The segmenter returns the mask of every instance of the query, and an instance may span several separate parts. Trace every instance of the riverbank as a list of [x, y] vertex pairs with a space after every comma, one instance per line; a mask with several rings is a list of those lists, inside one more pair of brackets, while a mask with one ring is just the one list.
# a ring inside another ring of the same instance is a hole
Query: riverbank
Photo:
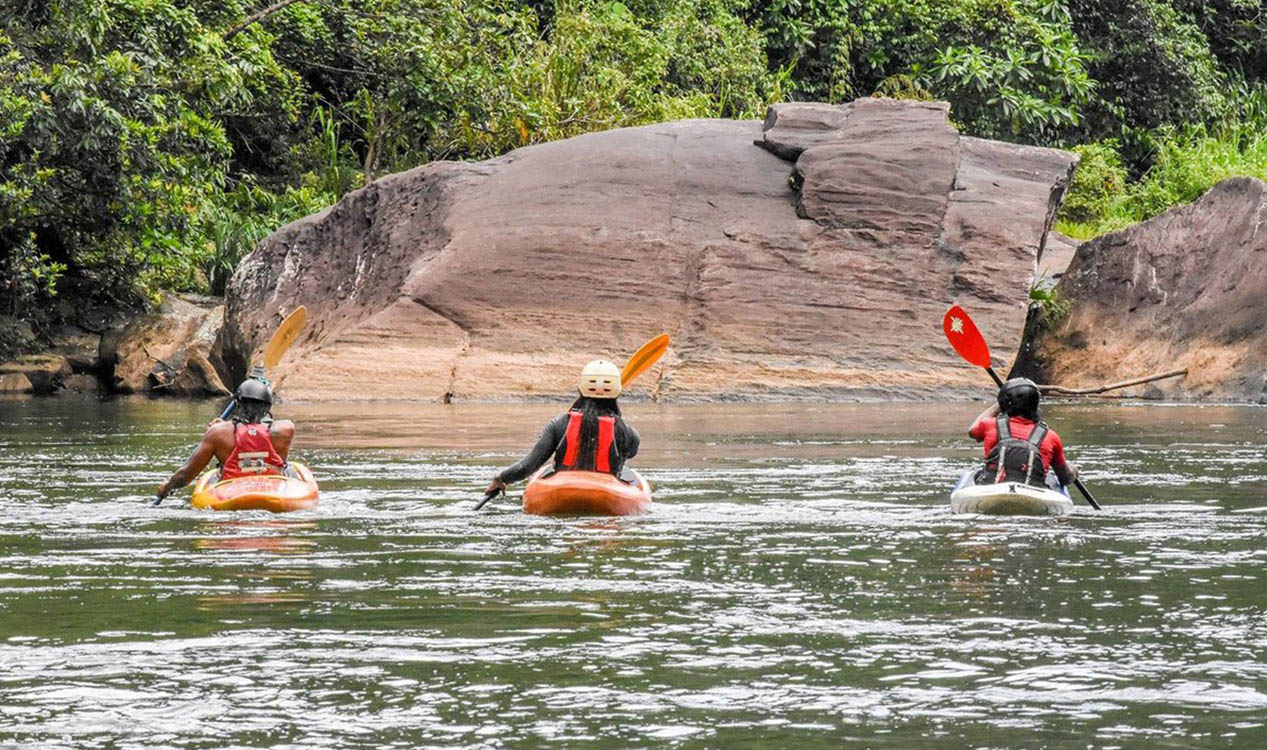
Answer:
[[50, 396], [83, 394], [101, 397], [135, 394], [178, 397], [216, 397], [230, 395], [225, 381], [235, 382], [219, 356], [216, 341], [224, 321], [224, 302], [217, 297], [169, 294], [153, 312], [100, 307], [92, 317], [81, 315], [52, 335], [50, 345], [38, 351], [0, 363], [0, 396]]

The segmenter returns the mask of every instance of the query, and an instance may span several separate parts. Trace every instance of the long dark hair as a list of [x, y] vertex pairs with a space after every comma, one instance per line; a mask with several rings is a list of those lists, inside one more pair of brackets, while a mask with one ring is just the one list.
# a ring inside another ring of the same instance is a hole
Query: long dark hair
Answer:
[[570, 407], [570, 411], [580, 411], [582, 415], [581, 437], [579, 449], [582, 462], [588, 463], [595, 454], [597, 450], [599, 432], [598, 427], [598, 418], [604, 416], [613, 416], [619, 419], [622, 415], [616, 399], [603, 399], [580, 396]]
[[238, 398], [236, 408], [232, 418], [235, 423], [253, 424], [271, 421], [271, 404], [261, 400], [245, 398]]

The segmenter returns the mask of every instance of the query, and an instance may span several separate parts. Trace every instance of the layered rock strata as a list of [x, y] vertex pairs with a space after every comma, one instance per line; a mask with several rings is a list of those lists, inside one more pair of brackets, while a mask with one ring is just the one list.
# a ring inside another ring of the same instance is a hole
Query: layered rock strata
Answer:
[[780, 398], [914, 398], [979, 391], [982, 375], [960, 361], [941, 336], [940, 319], [950, 301], [964, 303], [1004, 356], [1019, 343], [1029, 281], [1076, 158], [1070, 153], [964, 138], [948, 123], [946, 104], [867, 99], [846, 105], [788, 104], [773, 106], [766, 121], [693, 120], [603, 132], [517, 150], [500, 159], [472, 164], [438, 162], [378, 180], [330, 209], [279, 229], [242, 262], [230, 285], [220, 347], [229, 369], [243, 373], [284, 314], [303, 303], [310, 323], [275, 375], [291, 399], [490, 399], [556, 397], [572, 391], [577, 370], [599, 355], [621, 361], [654, 334], [667, 330], [674, 343], [665, 361], [634, 390], [673, 399]]

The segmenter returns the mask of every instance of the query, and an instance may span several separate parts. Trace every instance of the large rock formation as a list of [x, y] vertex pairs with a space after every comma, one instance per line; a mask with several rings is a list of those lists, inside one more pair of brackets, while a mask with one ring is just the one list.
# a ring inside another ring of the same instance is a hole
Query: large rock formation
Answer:
[[187, 396], [221, 396], [229, 394], [214, 365], [212, 349], [223, 322], [224, 308], [206, 299], [169, 297], [158, 312], [136, 318], [124, 328], [101, 336], [99, 361], [113, 390], [120, 393], [146, 393], [152, 395]]
[[502, 158], [477, 164], [435, 163], [378, 180], [328, 210], [277, 230], [241, 264], [231, 283], [220, 346], [227, 364], [241, 374], [284, 314], [304, 303], [310, 323], [275, 375], [291, 399], [559, 397], [572, 389], [579, 366], [597, 355], [621, 360], [652, 335], [668, 330], [674, 342], [666, 363], [636, 388], [667, 398], [916, 397], [980, 390], [982, 375], [961, 362], [942, 339], [940, 317], [953, 299], [965, 304], [1004, 356], [1019, 342], [1028, 283], [1076, 158], [1071, 153], [963, 138], [948, 124], [946, 104], [867, 99], [847, 105], [789, 104], [774, 106], [765, 122], [696, 120], [609, 131], [518, 150]]
[[1172, 369], [1189, 368], [1186, 378], [1158, 382], [1149, 389], [1158, 397], [1185, 399], [1267, 400], [1267, 304], [1267, 184], [1247, 177], [1223, 181], [1197, 201], [1121, 231], [1104, 235], [1080, 246], [1056, 293], [1074, 304], [1062, 323], [1036, 341], [1037, 370], [1052, 381], [1075, 387], [1101, 384]]

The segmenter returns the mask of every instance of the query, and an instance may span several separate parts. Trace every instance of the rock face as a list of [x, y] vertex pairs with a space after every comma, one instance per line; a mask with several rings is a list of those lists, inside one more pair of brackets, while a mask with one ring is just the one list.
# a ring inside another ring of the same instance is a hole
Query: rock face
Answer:
[[226, 364], [239, 375], [258, 354], [282, 316], [301, 303], [309, 309], [309, 324], [274, 376], [291, 399], [478, 399], [558, 397], [573, 390], [577, 370], [598, 355], [621, 361], [653, 335], [667, 330], [674, 341], [666, 360], [633, 390], [667, 398], [914, 398], [981, 390], [982, 375], [961, 362], [941, 336], [940, 319], [950, 301], [963, 302], [1003, 355], [1019, 343], [1030, 276], [1077, 157], [1070, 153], [963, 138], [948, 124], [946, 104], [867, 99], [846, 105], [788, 104], [773, 107], [766, 121], [687, 121], [608, 131], [518, 150], [502, 158], [477, 164], [435, 163], [378, 180], [326, 211], [279, 229], [242, 262], [231, 283], [220, 345]]
[[1267, 367], [1267, 201], [1267, 184], [1249, 177], [1223, 181], [1197, 201], [1121, 231], [1104, 235], [1080, 246], [1056, 293], [1074, 303], [1063, 323], [1037, 340], [1035, 369], [1051, 381], [1078, 388], [1187, 367], [1186, 378], [1156, 382], [1151, 395], [1161, 398], [1267, 400], [1264, 378]]
[[120, 331], [102, 335], [98, 361], [107, 369], [112, 388], [117, 392], [180, 396], [223, 396], [229, 393], [211, 360], [213, 345], [222, 325], [224, 307], [207, 302], [170, 298], [158, 313], [136, 318]]
[[[43, 395], [51, 394], [62, 386], [63, 380], [72, 374], [72, 369], [66, 358], [56, 355], [28, 355], [0, 365], [0, 375], [16, 374], [24, 376], [31, 387], [30, 392]], [[11, 383], [19, 382], [11, 379]]]
[[30, 394], [34, 392], [34, 387], [31, 381], [24, 373], [12, 372], [8, 373], [0, 374], [0, 395]]
[[65, 379], [61, 393], [70, 394], [83, 394], [100, 395], [101, 391], [101, 384], [97, 377], [87, 374], [73, 374]]

